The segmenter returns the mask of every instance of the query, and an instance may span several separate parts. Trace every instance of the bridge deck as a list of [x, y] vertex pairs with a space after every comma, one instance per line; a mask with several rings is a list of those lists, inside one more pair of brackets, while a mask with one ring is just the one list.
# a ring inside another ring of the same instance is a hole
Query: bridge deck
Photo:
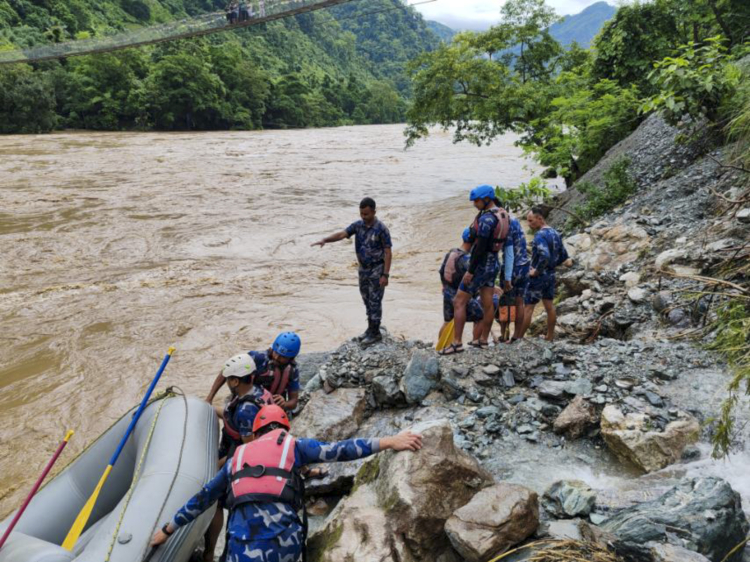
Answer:
[[36, 62], [97, 53], [110, 52], [140, 46], [194, 37], [249, 27], [299, 14], [310, 12], [353, 1], [354, 0], [266, 0], [264, 18], [257, 13], [249, 20], [229, 25], [225, 12], [216, 12], [178, 21], [171, 22], [158, 26], [145, 27], [113, 35], [47, 45], [36, 46], [26, 49], [10, 51], [0, 51], [0, 65], [27, 62]]

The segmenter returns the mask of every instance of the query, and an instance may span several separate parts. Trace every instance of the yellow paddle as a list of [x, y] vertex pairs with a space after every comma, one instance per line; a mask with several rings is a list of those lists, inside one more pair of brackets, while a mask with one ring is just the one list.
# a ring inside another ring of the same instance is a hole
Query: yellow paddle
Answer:
[[112, 470], [116, 462], [136, 424], [144, 410], [151, 395], [175, 349], [170, 347], [155, 377], [151, 383], [138, 409], [133, 417], [127, 430], [98, 483], [95, 489], [78, 515], [62, 545], [67, 551], [72, 551], [78, 539], [82, 533], [89, 519], [104, 484]]
[[445, 328], [440, 333], [438, 342], [436, 346], [437, 351], [441, 351], [449, 345], [453, 340], [455, 332], [455, 323], [452, 319]]

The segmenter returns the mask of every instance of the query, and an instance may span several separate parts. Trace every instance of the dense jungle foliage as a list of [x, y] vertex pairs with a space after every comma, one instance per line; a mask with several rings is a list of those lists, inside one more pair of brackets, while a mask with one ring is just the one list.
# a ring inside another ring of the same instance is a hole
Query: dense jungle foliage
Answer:
[[[139, 129], [183, 130], [194, 129], [255, 129], [263, 127], [294, 127], [403, 122], [411, 85], [405, 66], [410, 59], [436, 48], [440, 41], [417, 12], [396, 0], [367, 0], [231, 32], [109, 54], [99, 54], [40, 64], [0, 66], [0, 133], [36, 133], [65, 127], [104, 130]], [[224, 0], [0, 0], [0, 50], [101, 35], [224, 9]]]

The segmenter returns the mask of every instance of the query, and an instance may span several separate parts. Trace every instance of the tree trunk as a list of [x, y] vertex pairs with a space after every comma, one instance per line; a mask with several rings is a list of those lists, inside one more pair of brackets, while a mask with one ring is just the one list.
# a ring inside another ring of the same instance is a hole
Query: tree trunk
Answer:
[[717, 5], [716, 0], [708, 0], [708, 3], [718, 23], [725, 35], [729, 43], [730, 49], [734, 44], [734, 42], [731, 30], [726, 23]]

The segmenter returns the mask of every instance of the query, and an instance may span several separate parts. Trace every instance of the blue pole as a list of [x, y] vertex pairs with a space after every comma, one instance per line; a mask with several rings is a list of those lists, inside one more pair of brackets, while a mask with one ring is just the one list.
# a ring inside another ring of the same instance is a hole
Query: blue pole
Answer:
[[109, 463], [110, 466], [114, 466], [136, 424], [141, 416], [151, 395], [170, 359], [175, 349], [171, 347], [166, 354], [158, 371], [142, 400], [141, 404], [133, 417], [127, 430], [111, 459]]

